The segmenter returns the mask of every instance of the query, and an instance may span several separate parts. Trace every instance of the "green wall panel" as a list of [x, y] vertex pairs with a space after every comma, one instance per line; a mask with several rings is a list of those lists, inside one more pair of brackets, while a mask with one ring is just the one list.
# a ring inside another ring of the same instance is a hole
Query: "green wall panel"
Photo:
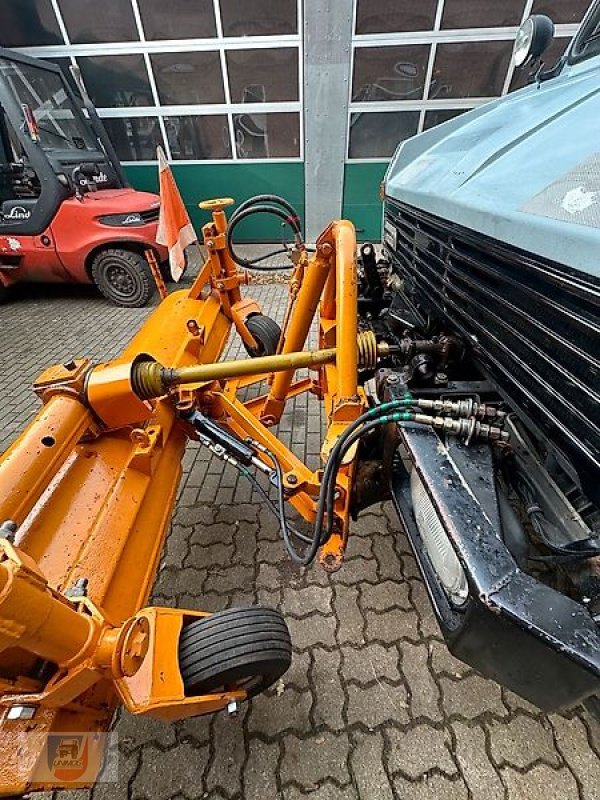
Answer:
[[[236, 162], [229, 164], [172, 165], [174, 175], [192, 221], [198, 231], [209, 220], [209, 215], [197, 208], [198, 202], [205, 199], [231, 196], [239, 203], [254, 195], [271, 193], [283, 196], [293, 204], [304, 219], [304, 165], [300, 163], [264, 163], [256, 164]], [[280, 241], [282, 237], [282, 227], [276, 219], [261, 215], [241, 223], [236, 232], [236, 241]], [[128, 165], [124, 168], [133, 187], [142, 190], [158, 192], [158, 167], [153, 165]], [[291, 239], [291, 231], [286, 228], [286, 238]]]
[[379, 197], [380, 185], [386, 170], [388, 161], [379, 163], [347, 163], [345, 170], [343, 205], [343, 217], [352, 221], [357, 229], [357, 236], [360, 241], [370, 240], [379, 242], [381, 235], [382, 204]]

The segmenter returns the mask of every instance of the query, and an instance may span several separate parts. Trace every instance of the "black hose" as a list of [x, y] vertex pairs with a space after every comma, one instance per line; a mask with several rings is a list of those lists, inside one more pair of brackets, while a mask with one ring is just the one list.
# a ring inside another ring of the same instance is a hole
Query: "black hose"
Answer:
[[298, 555], [289, 538], [291, 534], [307, 544], [312, 544], [312, 537], [302, 533], [292, 526], [287, 519], [285, 507], [283, 472], [280, 462], [272, 452], [264, 446], [261, 446], [261, 450], [267, 455], [273, 464], [276, 474], [276, 481], [275, 485], [278, 492], [278, 514], [283, 539], [289, 554], [293, 560], [297, 560]]
[[299, 228], [301, 224], [299, 216], [297, 211], [292, 204], [284, 198], [280, 196], [272, 194], [265, 194], [261, 195], [257, 195], [243, 202], [230, 217], [230, 223], [234, 220], [238, 214], [253, 206], [268, 203], [277, 204], [281, 206], [288, 212], [290, 216], [297, 220]]
[[298, 217], [294, 209], [292, 213], [287, 213], [280, 208], [270, 205], [252, 205], [237, 211], [229, 220], [226, 237], [227, 246], [232, 258], [239, 266], [264, 271], [279, 271], [283, 269], [293, 269], [293, 264], [274, 267], [268, 267], [256, 266], [261, 262], [272, 256], [289, 251], [284, 247], [253, 259], [246, 259], [235, 252], [233, 244], [233, 232], [241, 221], [255, 214], [270, 214], [278, 217], [293, 230], [295, 238], [299, 243], [303, 243], [301, 230]]
[[[413, 415], [409, 411], [401, 414], [387, 414], [389, 410], [407, 405], [410, 401], [405, 398], [389, 402], [376, 407], [357, 418], [344, 432], [339, 438], [331, 451], [325, 467], [318, 500], [312, 541], [309, 548], [298, 561], [305, 566], [311, 563], [315, 557], [318, 549], [329, 537], [333, 528], [333, 506], [335, 499], [336, 476], [340, 465], [348, 449], [359, 439], [380, 425], [398, 421], [411, 419]], [[324, 518], [327, 511], [327, 529], [325, 537], [321, 533]]]
[[[284, 513], [282, 514], [281, 502], [278, 506], [273, 502], [268, 493], [253, 474], [240, 463], [237, 467], [241, 474], [248, 478], [254, 487], [262, 497], [275, 517], [279, 519], [282, 536], [285, 542], [287, 536], [291, 533], [306, 543], [310, 543], [313, 539], [298, 531], [290, 525]], [[278, 494], [283, 495], [282, 486]], [[288, 549], [291, 556], [293, 552]]]

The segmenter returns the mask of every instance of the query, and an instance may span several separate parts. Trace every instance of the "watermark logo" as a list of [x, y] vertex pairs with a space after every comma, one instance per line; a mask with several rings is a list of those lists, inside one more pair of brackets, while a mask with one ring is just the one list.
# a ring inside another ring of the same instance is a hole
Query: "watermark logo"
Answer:
[[117, 736], [113, 733], [105, 733], [71, 732], [49, 733], [42, 745], [43, 749], [31, 782], [33, 786], [82, 788], [99, 783], [116, 783], [118, 776], [118, 759]]
[[77, 736], [49, 735], [46, 754], [48, 768], [59, 780], [67, 782], [78, 781], [86, 772], [89, 765], [89, 740], [85, 735]]

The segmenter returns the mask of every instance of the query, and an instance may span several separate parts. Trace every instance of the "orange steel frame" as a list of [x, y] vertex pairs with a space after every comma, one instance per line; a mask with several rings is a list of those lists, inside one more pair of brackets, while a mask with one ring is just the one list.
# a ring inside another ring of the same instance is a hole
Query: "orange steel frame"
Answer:
[[[230, 257], [225, 241], [227, 199], [203, 204], [212, 210], [212, 221], [202, 229], [208, 256], [190, 290], [177, 291], [163, 300], [117, 360], [96, 366], [85, 359], [47, 369], [34, 386], [44, 405], [31, 424], [0, 459], [0, 522], [15, 521], [16, 533], [4, 526], [0, 547], [0, 795], [19, 794], [31, 788], [58, 788], [61, 782], [37, 784], [36, 771], [47, 734], [65, 731], [106, 732], [119, 701], [133, 714], [148, 714], [168, 720], [216, 711], [246, 696], [241, 690], [186, 697], [176, 652], [182, 626], [204, 612], [146, 606], [175, 502], [188, 431], [176, 412], [195, 406], [243, 438], [253, 438], [274, 452], [282, 465], [287, 498], [307, 521], [313, 521], [322, 472], [311, 470], [278, 440], [272, 429], [280, 420], [287, 399], [307, 390], [323, 400], [329, 423], [322, 449], [323, 461], [345, 427], [365, 410], [366, 398], [357, 383], [357, 287], [354, 228], [349, 221], [335, 221], [320, 235], [314, 256], [301, 252], [290, 286], [290, 304], [279, 350], [283, 354], [303, 350], [319, 309], [319, 347], [337, 347], [337, 362], [320, 367], [309, 378], [294, 382], [294, 371], [182, 386], [155, 401], [140, 400], [131, 384], [132, 364], [149, 357], [174, 368], [219, 361], [233, 325], [250, 348], [256, 344], [245, 322], [261, 309], [253, 300], [242, 298], [241, 287], [247, 280]], [[321, 550], [321, 565], [330, 570], [339, 568], [347, 539], [350, 495], [356, 464], [355, 452], [350, 452], [340, 470], [337, 484], [334, 534]], [[238, 398], [245, 386], [268, 379], [266, 394], [245, 402]], [[13, 746], [20, 734], [23, 747]]]

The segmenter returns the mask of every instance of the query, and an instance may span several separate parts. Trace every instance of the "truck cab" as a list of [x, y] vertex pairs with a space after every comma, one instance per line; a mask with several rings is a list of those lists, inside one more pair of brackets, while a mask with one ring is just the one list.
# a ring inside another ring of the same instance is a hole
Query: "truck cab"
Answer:
[[568, 707], [582, 701], [597, 714], [600, 683], [600, 306], [600, 150], [597, 127], [600, 116], [600, 0], [595, 0], [565, 54], [551, 69], [542, 62], [554, 28], [547, 17], [532, 17], [524, 23], [515, 43], [514, 60], [530, 70], [530, 86], [489, 103], [400, 144], [384, 178], [384, 268], [389, 270], [386, 298], [374, 315], [375, 325], [417, 353], [421, 342], [437, 342], [441, 349], [404, 365], [396, 384], [435, 402], [492, 403], [504, 414], [511, 445], [460, 452], [436, 436], [402, 432], [406, 463], [393, 468], [393, 495], [449, 647], [455, 655], [545, 710]]

